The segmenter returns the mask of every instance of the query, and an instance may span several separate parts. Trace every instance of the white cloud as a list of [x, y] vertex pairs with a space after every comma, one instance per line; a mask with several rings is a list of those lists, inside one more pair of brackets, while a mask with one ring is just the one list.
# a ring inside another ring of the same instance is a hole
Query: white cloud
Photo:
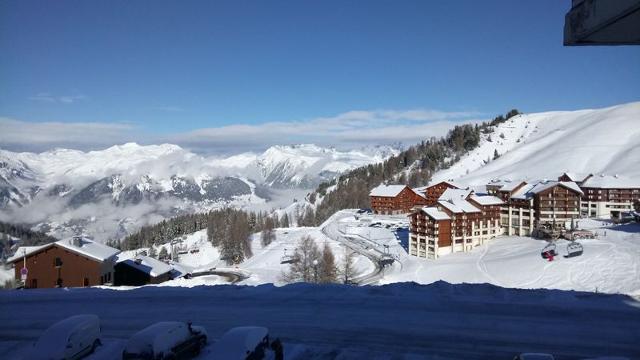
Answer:
[[322, 117], [304, 121], [282, 122], [270, 122], [253, 125], [242, 124], [211, 128], [199, 129], [169, 137], [164, 140], [203, 152], [232, 152], [261, 149], [274, 144], [313, 143], [320, 145], [328, 145], [346, 148], [367, 145], [388, 144], [398, 142], [413, 143], [430, 137], [443, 135], [454, 125], [461, 122], [476, 122], [477, 112], [447, 112], [417, 109], [419, 110], [402, 110], [349, 111], [332, 117]]
[[40, 102], [53, 103], [70, 104], [85, 100], [89, 97], [80, 94], [74, 95], [69, 95], [55, 96], [48, 93], [40, 93], [36, 95], [28, 98], [31, 100]]
[[260, 151], [272, 145], [283, 144], [312, 143], [324, 146], [335, 146], [339, 148], [352, 148], [361, 146], [397, 143], [413, 144], [429, 137], [444, 135], [451, 127], [462, 122], [475, 122], [479, 114], [475, 112], [448, 112], [420, 109], [411, 110], [393, 110], [351, 111], [328, 117], [322, 117], [298, 121], [275, 121], [258, 124], [241, 124], [199, 129], [182, 133], [152, 136], [133, 124], [125, 123], [109, 123], [81, 122], [77, 123], [49, 122], [36, 123], [4, 118], [0, 118], [0, 147], [15, 150], [41, 151], [56, 147], [64, 147], [86, 150], [100, 149], [113, 145], [133, 141], [144, 144], [155, 143], [173, 143], [200, 153], [220, 153], [229, 154], [247, 151]]
[[134, 125], [125, 123], [75, 122], [77, 123], [53, 122], [28, 122], [6, 118], [0, 118], [0, 147], [20, 151], [42, 151], [57, 147], [63, 147], [83, 150], [101, 148], [133, 140]]

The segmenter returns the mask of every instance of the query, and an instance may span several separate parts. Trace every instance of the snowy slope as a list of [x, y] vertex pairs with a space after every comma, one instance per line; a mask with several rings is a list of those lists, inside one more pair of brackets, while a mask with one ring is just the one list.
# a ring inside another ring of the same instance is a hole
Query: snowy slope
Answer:
[[[636, 178], [640, 178], [640, 127], [637, 123], [640, 119], [640, 101], [602, 109], [573, 111], [561, 111], [519, 115], [498, 126], [491, 136], [491, 142], [484, 138], [480, 147], [467, 155], [449, 169], [438, 172], [434, 177], [433, 181], [452, 179], [471, 185], [481, 185], [494, 178], [530, 179], [554, 178], [566, 171], [597, 174], [604, 173], [612, 175], [617, 174]], [[495, 149], [501, 156], [496, 160], [492, 160]], [[504, 133], [504, 140], [499, 136]], [[486, 159], [490, 159], [489, 163], [485, 164]]]

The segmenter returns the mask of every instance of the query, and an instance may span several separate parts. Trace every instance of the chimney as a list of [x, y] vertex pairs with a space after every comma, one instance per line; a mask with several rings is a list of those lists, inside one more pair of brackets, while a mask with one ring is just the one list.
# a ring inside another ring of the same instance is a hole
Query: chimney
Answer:
[[77, 247], [82, 247], [83, 243], [82, 241], [82, 237], [80, 236], [74, 236], [72, 240], [72, 244]]

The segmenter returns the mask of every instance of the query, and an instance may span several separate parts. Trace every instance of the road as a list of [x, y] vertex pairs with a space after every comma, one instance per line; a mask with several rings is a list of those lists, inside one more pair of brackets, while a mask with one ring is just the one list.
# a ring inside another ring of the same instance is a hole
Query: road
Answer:
[[191, 275], [192, 278], [203, 276], [211, 275], [215, 275], [220, 276], [225, 278], [229, 283], [234, 284], [238, 283], [250, 277], [250, 273], [245, 270], [230, 268], [213, 268], [206, 270], [194, 271]]
[[[384, 253], [371, 244], [367, 244], [365, 239], [359, 240], [353, 236], [346, 236], [338, 221], [342, 218], [354, 216], [350, 213], [337, 212], [321, 226], [321, 231], [328, 237], [343, 244], [359, 254], [368, 258], [375, 266], [374, 270], [369, 273], [358, 276], [354, 281], [360, 285], [372, 285], [377, 284], [384, 274], [385, 268], [385, 262], [389, 260]], [[399, 266], [395, 263], [390, 266]]]

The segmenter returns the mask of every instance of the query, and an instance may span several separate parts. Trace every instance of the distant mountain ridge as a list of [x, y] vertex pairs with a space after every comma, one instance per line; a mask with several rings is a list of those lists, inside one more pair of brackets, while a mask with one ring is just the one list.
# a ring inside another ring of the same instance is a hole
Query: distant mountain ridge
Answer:
[[[274, 146], [261, 153], [246, 153], [223, 158], [202, 156], [172, 144], [142, 146], [132, 142], [98, 151], [82, 151], [66, 149], [56, 149], [38, 154], [0, 150], [0, 219], [7, 221], [18, 220], [29, 224], [40, 223], [46, 232], [56, 228], [66, 229], [74, 227], [84, 229], [92, 218], [97, 218], [109, 208], [123, 215], [110, 218], [123, 234], [128, 231], [120, 225], [128, 222], [135, 227], [140, 221], [136, 218], [141, 211], [153, 221], [183, 212], [199, 211], [226, 206], [242, 207], [268, 202], [270, 189], [285, 188], [310, 188], [345, 171], [362, 165], [381, 161], [398, 151], [390, 147], [376, 147], [359, 150], [344, 151], [312, 145]], [[104, 229], [112, 226], [101, 224]]]

